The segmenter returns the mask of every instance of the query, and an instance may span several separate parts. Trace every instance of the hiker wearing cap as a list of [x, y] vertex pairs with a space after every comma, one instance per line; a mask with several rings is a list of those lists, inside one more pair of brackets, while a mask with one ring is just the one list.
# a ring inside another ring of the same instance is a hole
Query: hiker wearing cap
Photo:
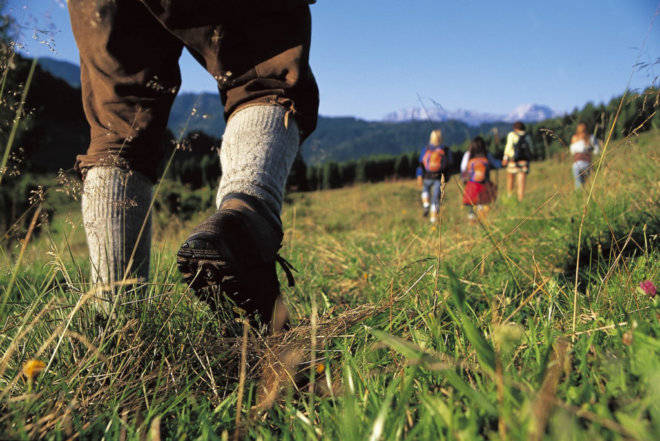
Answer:
[[518, 201], [522, 201], [524, 196], [526, 183], [526, 177], [529, 172], [529, 164], [533, 147], [531, 136], [525, 132], [525, 124], [519, 121], [514, 123], [512, 131], [508, 133], [502, 164], [506, 166], [507, 174], [507, 196], [509, 197], [513, 194], [514, 184], [515, 184]]
[[437, 129], [431, 132], [429, 142], [422, 150], [419, 159], [419, 164], [416, 172], [418, 184], [422, 189], [421, 196], [423, 208], [423, 216], [426, 217], [430, 215], [430, 222], [433, 223], [437, 221], [439, 206], [443, 189], [443, 185], [449, 179], [448, 170], [453, 159], [451, 149], [447, 146], [443, 144], [444, 140], [441, 130]]
[[317, 121], [318, 88], [309, 65], [311, 27], [310, 0], [224, 2], [171, 0], [68, 0], [68, 5], [73, 31], [80, 53], [83, 104], [92, 137], [86, 153], [77, 157], [76, 166], [83, 179], [82, 213], [90, 254], [92, 282], [103, 291], [103, 299], [113, 301], [117, 285], [128, 278], [148, 281], [150, 264], [152, 187], [159, 178], [156, 170], [161, 158], [160, 144], [170, 110], [181, 83], [178, 61], [184, 47], [216, 79], [227, 122], [220, 151], [222, 176], [217, 195], [217, 212], [195, 228], [177, 253], [177, 264], [186, 283], [216, 311], [228, 297], [256, 324], [269, 325], [272, 333], [282, 327], [285, 314], [275, 311], [275, 304], [282, 305], [275, 262], [280, 262], [290, 276], [289, 268], [278, 255], [283, 235], [280, 215], [285, 181], [301, 142], [314, 130]]
[[490, 179], [490, 170], [503, 167], [501, 162], [489, 155], [486, 149], [485, 141], [479, 135], [472, 140], [468, 151], [469, 158], [465, 167], [465, 176], [466, 182], [464, 190], [462, 202], [468, 211], [468, 218], [471, 222], [476, 219], [476, 211], [484, 214], [488, 212], [489, 205], [496, 200], [497, 192], [497, 187]]
[[571, 137], [570, 151], [573, 156], [572, 172], [574, 177], [576, 189], [583, 185], [590, 172], [593, 156], [599, 153], [599, 142], [594, 135], [588, 133], [587, 126], [585, 123], [579, 123], [576, 128], [576, 132]]

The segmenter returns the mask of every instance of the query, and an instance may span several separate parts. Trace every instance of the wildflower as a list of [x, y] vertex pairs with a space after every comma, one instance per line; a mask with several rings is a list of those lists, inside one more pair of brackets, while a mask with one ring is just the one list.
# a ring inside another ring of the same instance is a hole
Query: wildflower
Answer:
[[657, 293], [657, 289], [656, 287], [651, 280], [647, 280], [643, 282], [640, 282], [639, 287], [643, 293], [653, 298], [655, 297]]
[[24, 374], [29, 381], [33, 381], [39, 374], [45, 370], [46, 364], [39, 360], [30, 359], [23, 365], [22, 370], [23, 376]]
[[317, 374], [321, 374], [325, 371], [325, 367], [324, 363], [320, 363], [316, 365], [316, 372]]

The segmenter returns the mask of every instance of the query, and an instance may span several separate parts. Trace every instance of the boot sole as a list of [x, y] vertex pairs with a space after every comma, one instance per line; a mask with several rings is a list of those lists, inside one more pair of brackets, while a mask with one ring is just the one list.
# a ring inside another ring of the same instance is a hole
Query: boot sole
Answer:
[[226, 258], [227, 252], [212, 250], [197, 250], [186, 248], [181, 248], [177, 254], [177, 266], [185, 282], [197, 292], [201, 290], [205, 291], [209, 288], [216, 287], [220, 289], [235, 279], [235, 272], [231, 271], [231, 267], [228, 263]]

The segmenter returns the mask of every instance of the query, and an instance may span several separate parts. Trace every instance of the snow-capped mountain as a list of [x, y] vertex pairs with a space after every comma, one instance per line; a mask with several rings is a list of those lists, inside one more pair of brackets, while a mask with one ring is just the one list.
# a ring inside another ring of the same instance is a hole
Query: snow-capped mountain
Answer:
[[387, 114], [382, 121], [391, 122], [400, 122], [418, 120], [430, 120], [435, 121], [458, 120], [470, 125], [478, 125], [482, 123], [497, 122], [513, 122], [517, 121], [530, 122], [535, 122], [554, 117], [559, 116], [559, 113], [554, 111], [546, 106], [531, 103], [519, 106], [507, 115], [502, 115], [478, 112], [461, 109], [450, 111], [437, 106], [432, 108], [414, 108], [402, 109], [398, 111]]
[[517, 121], [530, 122], [535, 122], [560, 116], [560, 113], [553, 110], [547, 106], [530, 103], [519, 106], [506, 116], [504, 120], [506, 122], [513, 122]]

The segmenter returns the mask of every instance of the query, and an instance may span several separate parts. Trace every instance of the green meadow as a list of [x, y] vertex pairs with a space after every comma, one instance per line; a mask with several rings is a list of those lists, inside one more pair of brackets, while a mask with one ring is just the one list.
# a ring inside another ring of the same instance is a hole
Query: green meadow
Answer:
[[213, 440], [237, 439], [280, 440], [578, 440], [660, 440], [660, 302], [648, 283], [660, 285], [660, 155], [660, 132], [656, 129], [606, 143], [586, 186], [575, 191], [567, 155], [558, 154], [532, 165], [524, 202], [505, 197], [505, 171], [493, 172], [501, 193], [488, 214], [471, 223], [461, 202], [461, 181], [455, 176], [447, 181], [438, 224], [423, 218], [416, 181], [402, 180], [287, 195], [283, 215], [285, 234], [281, 254], [296, 268], [294, 288], [279, 274], [293, 323], [290, 331], [278, 338], [265, 338], [230, 312], [215, 316], [183, 283], [175, 267], [175, 253], [191, 229], [211, 211], [178, 218], [163, 208], [165, 194], [175, 188], [200, 203], [214, 199], [215, 188], [191, 190], [165, 180], [155, 191], [151, 284], [137, 289], [129, 285], [115, 298], [111, 314], [98, 314], [88, 276], [89, 265], [79, 210], [79, 184], [76, 180], [41, 178], [20, 224], [18, 239], [3, 238], [0, 260], [0, 439]]

